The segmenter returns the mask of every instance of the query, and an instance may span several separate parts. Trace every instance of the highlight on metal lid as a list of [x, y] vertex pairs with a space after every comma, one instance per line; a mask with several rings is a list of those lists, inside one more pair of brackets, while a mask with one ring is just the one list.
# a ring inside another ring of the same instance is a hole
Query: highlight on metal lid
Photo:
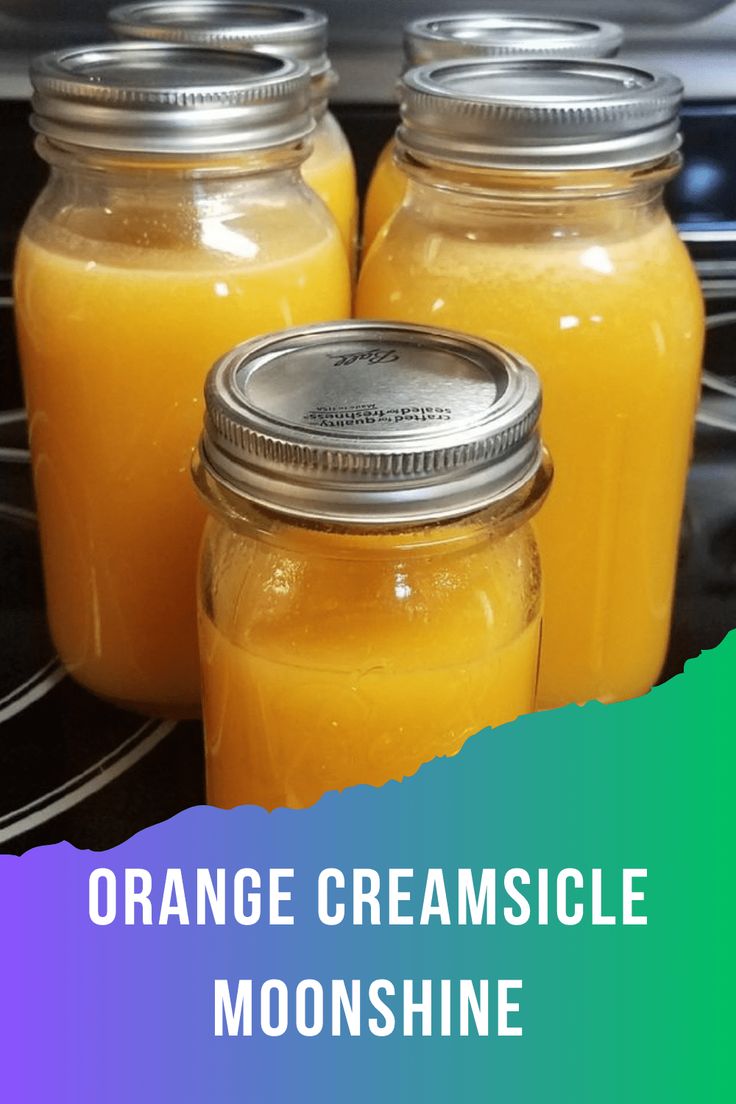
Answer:
[[315, 325], [245, 342], [221, 358], [210, 372], [205, 389], [206, 417], [199, 448], [200, 463], [218, 483], [248, 500], [292, 516], [326, 522], [371, 526], [428, 522], [470, 513], [512, 495], [537, 473], [544, 455], [537, 429], [542, 393], [537, 375], [525, 361], [491, 343], [433, 328], [380, 321], [357, 321]]
[[132, 42], [68, 48], [40, 56], [31, 64], [31, 80], [34, 90], [32, 124], [39, 133], [59, 142], [105, 150], [184, 154], [213, 153], [270, 148], [295, 142], [309, 135], [314, 125], [311, 114], [309, 70], [304, 63], [259, 53], [232, 54], [218, 50], [147, 42]]
[[404, 32], [404, 49], [408, 65], [415, 66], [445, 59], [535, 56], [600, 58], [614, 56], [621, 47], [624, 36], [623, 29], [615, 23], [584, 18], [557, 18], [512, 12], [469, 11], [421, 18], [408, 23]]
[[684, 90], [679, 79], [667, 73], [646, 71], [613, 61], [535, 58], [438, 62], [408, 70], [401, 79], [401, 124], [398, 137], [409, 151], [467, 165], [513, 168], [584, 168], [639, 164], [667, 156], [680, 147], [678, 112]]
[[230, 0], [146, 0], [113, 8], [108, 17], [113, 30], [121, 37], [235, 50], [250, 50], [289, 57], [307, 63], [313, 77], [322, 77], [330, 72], [330, 63], [327, 55], [328, 21], [324, 13], [298, 5], [253, 3]]

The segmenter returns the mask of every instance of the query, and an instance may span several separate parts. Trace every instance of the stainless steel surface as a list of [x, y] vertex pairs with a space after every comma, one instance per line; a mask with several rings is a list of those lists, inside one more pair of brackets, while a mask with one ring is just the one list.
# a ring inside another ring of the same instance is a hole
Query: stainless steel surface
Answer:
[[326, 521], [372, 525], [425, 522], [465, 514], [511, 494], [536, 474], [543, 457], [537, 431], [541, 399], [538, 377], [525, 362], [489, 343], [434, 329], [383, 322], [347, 322], [308, 327], [244, 343], [220, 360], [208, 377], [205, 393], [207, 415], [199, 453], [210, 475], [239, 495], [291, 515]]
[[[701, 19], [728, 6], [728, 0], [649, 0], [645, 5], [639, 0], [599, 0], [598, 4], [587, 0], [565, 0], [560, 12], [566, 16], [611, 19], [626, 23], [671, 25]], [[428, 0], [321, 0], [318, 7], [326, 12], [336, 28], [347, 31], [369, 21], [377, 33], [384, 29], [390, 32], [407, 21], [428, 14]], [[110, 5], [109, 0], [3, 0], [2, 11], [10, 17], [23, 22], [93, 23], [102, 21]], [[550, 0], [525, 0], [520, 6], [526, 11], [542, 15], [550, 15]], [[468, 10], [468, 0], [445, 0], [436, 6], [444, 10]], [[508, 0], [502, 1], [498, 7], [510, 7]]]
[[32, 122], [36, 130], [52, 139], [77, 146], [124, 151], [197, 154], [268, 148], [294, 142], [310, 133], [313, 126], [310, 109], [309, 70], [304, 63], [257, 54], [232, 54], [222, 51], [139, 42], [72, 48], [41, 56], [32, 64], [31, 77], [34, 88]]
[[622, 27], [609, 22], [578, 19], [559, 19], [508, 12], [469, 11], [465, 13], [428, 16], [409, 22], [404, 31], [404, 50], [408, 66], [415, 66], [445, 59], [520, 56], [524, 55], [598, 58], [612, 56], [619, 50], [623, 40]]
[[[630, 64], [672, 71], [683, 79], [689, 99], [716, 99], [736, 95], [736, 67], [733, 62], [736, 45], [736, 0], [726, 4], [712, 0], [651, 0], [645, 5], [636, 0], [566, 0], [560, 10], [566, 16], [620, 21], [625, 25], [626, 45], [623, 55]], [[402, 67], [401, 31], [406, 21], [438, 11], [463, 11], [478, 4], [472, 0], [387, 0], [321, 0], [319, 6], [330, 19], [330, 57], [342, 80], [332, 97], [335, 102], [393, 103], [396, 78]], [[30, 93], [27, 71], [32, 55], [68, 44], [105, 38], [108, 0], [0, 0], [0, 98], [26, 98]], [[542, 15], [550, 15], [550, 0], [519, 0], [519, 8]], [[500, 0], [499, 7], [511, 7], [509, 0]]]
[[110, 26], [120, 38], [136, 38], [239, 50], [250, 49], [307, 62], [313, 76], [323, 75], [330, 69], [327, 54], [328, 18], [321, 12], [299, 6], [242, 2], [235, 0], [154, 0], [114, 7], [109, 14]]
[[401, 142], [412, 152], [472, 165], [545, 169], [632, 165], [665, 156], [679, 147], [678, 114], [682, 91], [680, 81], [668, 74], [654, 74], [608, 61], [525, 59], [436, 63], [409, 70], [401, 80]]

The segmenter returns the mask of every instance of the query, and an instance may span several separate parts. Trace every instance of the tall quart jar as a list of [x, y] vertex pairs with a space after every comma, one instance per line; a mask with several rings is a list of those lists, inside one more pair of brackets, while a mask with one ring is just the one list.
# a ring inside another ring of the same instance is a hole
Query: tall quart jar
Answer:
[[302, 173], [306, 181], [326, 203], [338, 223], [352, 264], [355, 258], [358, 214], [356, 176], [353, 158], [346, 136], [328, 106], [329, 93], [336, 79], [327, 54], [328, 22], [324, 14], [313, 9], [290, 4], [250, 3], [239, 0], [197, 0], [196, 4], [181, 0], [145, 0], [113, 9], [109, 16], [113, 29], [124, 38], [142, 38], [238, 51], [254, 50], [304, 61], [309, 66], [311, 77], [312, 109], [316, 121], [311, 152], [302, 165]]
[[681, 516], [699, 382], [704, 310], [693, 266], [662, 204], [663, 187], [678, 169], [680, 83], [675, 79], [604, 61], [514, 60], [433, 64], [405, 74], [398, 154], [409, 184], [404, 204], [366, 260], [358, 291], [358, 314], [434, 324], [489, 338], [526, 356], [541, 374], [545, 392], [544, 436], [556, 460], [556, 485], [537, 523], [547, 592], [539, 700], [542, 707], [596, 699], [611, 701], [644, 694], [658, 677], [667, 647]]
[[[511, 13], [473, 11], [421, 18], [408, 23], [403, 34], [406, 69], [433, 62], [457, 59], [526, 57], [602, 58], [616, 55], [623, 41], [623, 30], [616, 24], [588, 19], [558, 18]], [[378, 233], [401, 204], [406, 188], [405, 176], [395, 158], [395, 143], [393, 138], [383, 150], [375, 167], [366, 197], [363, 222], [363, 248], [366, 252]]]
[[350, 278], [335, 220], [299, 175], [311, 127], [308, 68], [293, 61], [139, 43], [72, 49], [43, 57], [32, 68], [37, 149], [50, 166], [50, 179], [27, 220], [18, 247], [15, 278], [16, 317], [27, 405], [50, 629], [62, 661], [78, 681], [108, 699], [145, 712], [174, 716], [195, 713], [199, 707], [195, 590], [196, 556], [205, 514], [189, 479], [190, 457], [200, 431], [203, 382], [214, 358], [238, 340], [288, 325], [343, 316], [349, 312]]
[[547, 490], [551, 469], [536, 432], [541, 393], [536, 375], [523, 361], [490, 344], [433, 329], [368, 322], [306, 328], [241, 345], [215, 365], [206, 387], [206, 422], [195, 467], [195, 480], [210, 510], [201, 552], [199, 599], [208, 801], [214, 805], [309, 806], [328, 790], [403, 778], [433, 756], [455, 754], [468, 737], [488, 725], [499, 725], [534, 708], [541, 612], [538, 552], [530, 520]]

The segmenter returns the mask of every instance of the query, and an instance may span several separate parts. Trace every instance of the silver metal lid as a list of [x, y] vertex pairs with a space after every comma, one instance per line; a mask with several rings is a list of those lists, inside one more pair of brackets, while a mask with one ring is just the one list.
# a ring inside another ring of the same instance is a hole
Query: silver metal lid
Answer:
[[550, 56], [572, 58], [601, 58], [616, 55], [624, 39], [623, 29], [615, 23], [580, 18], [552, 18], [508, 12], [476, 11], [433, 16], [414, 20], [407, 25], [404, 32], [404, 49], [408, 65], [414, 66], [447, 59], [535, 56]]
[[358, 321], [316, 325], [246, 342], [223, 357], [210, 372], [205, 388], [206, 416], [200, 447], [201, 462], [216, 480], [244, 498], [289, 515], [321, 521], [367, 526], [425, 522], [466, 514], [509, 496], [537, 472], [543, 454], [536, 426], [542, 401], [538, 376], [523, 360], [492, 344], [446, 331], [389, 322]]
[[250, 3], [233, 0], [153, 0], [113, 8], [108, 17], [115, 33], [122, 37], [152, 40], [233, 50], [251, 50], [289, 57], [307, 63], [313, 77], [323, 76], [331, 70], [327, 54], [328, 22], [324, 14], [310, 8], [293, 5]]
[[678, 113], [683, 84], [673, 75], [649, 72], [610, 61], [519, 58], [510, 60], [441, 62], [409, 70], [402, 78], [400, 139], [410, 151], [466, 165], [532, 169], [587, 168], [630, 165], [661, 158], [679, 148]]
[[34, 88], [32, 124], [37, 131], [57, 141], [96, 149], [167, 154], [202, 154], [270, 148], [299, 141], [314, 129], [310, 107], [309, 70], [304, 63], [252, 53], [233, 54], [194, 47], [136, 42], [69, 48], [41, 56], [31, 65], [31, 80]]

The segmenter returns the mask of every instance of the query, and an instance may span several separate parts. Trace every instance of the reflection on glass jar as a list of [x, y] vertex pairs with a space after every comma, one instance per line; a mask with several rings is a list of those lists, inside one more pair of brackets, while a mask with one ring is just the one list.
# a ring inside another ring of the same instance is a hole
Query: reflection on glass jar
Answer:
[[545, 495], [551, 472], [536, 433], [540, 393], [535, 375], [524, 363], [487, 344], [421, 328], [357, 323], [318, 327], [243, 345], [218, 363], [208, 381], [206, 426], [194, 472], [211, 513], [201, 550], [199, 601], [208, 801], [217, 805], [308, 806], [329, 790], [402, 778], [436, 755], [454, 755], [469, 736], [488, 725], [498, 725], [534, 709], [541, 612], [539, 563], [531, 519]]

